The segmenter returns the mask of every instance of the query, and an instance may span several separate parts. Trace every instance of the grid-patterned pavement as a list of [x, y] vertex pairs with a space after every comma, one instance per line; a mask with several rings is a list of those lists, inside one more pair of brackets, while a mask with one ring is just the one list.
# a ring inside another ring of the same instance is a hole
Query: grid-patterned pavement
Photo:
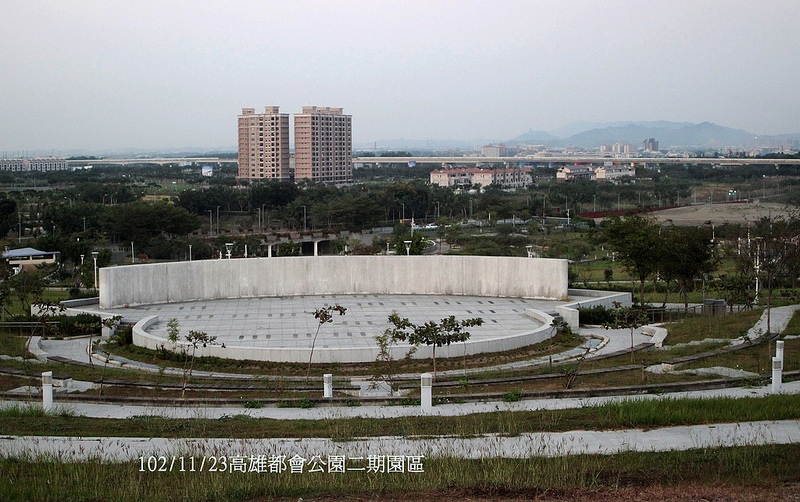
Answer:
[[160, 321], [149, 328], [151, 334], [166, 338], [166, 325], [169, 319], [176, 318], [179, 322], [182, 335], [192, 330], [204, 331], [229, 347], [265, 347], [280, 348], [309, 347], [319, 324], [313, 313], [324, 306], [338, 304], [348, 309], [345, 316], [334, 313], [333, 322], [321, 327], [316, 347], [336, 348], [374, 347], [373, 337], [388, 327], [387, 317], [394, 310], [418, 324], [454, 315], [458, 319], [481, 317], [484, 321], [483, 326], [470, 328], [471, 340], [478, 341], [527, 333], [541, 326], [540, 322], [525, 315], [526, 308], [549, 312], [562, 302], [530, 299], [463, 296], [395, 295], [365, 294], [361, 295], [325, 295], [270, 298], [247, 298], [224, 300], [210, 300], [141, 306], [129, 308], [107, 309], [105, 313], [121, 314], [127, 321], [135, 321], [151, 315], [159, 315]]

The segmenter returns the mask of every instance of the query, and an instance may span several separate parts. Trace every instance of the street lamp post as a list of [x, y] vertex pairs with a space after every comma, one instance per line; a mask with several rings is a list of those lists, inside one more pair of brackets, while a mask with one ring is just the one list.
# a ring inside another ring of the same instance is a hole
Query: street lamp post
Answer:
[[132, 264], [135, 264], [135, 258], [134, 243], [135, 242], [131, 241], [131, 246], [132, 260]]
[[307, 206], [303, 205], [303, 230], [306, 231], [307, 229], [307, 212], [306, 207]]
[[98, 252], [96, 251], [92, 251], [92, 256], [94, 264], [94, 288], [96, 292], [98, 288], [97, 281], [98, 281], [97, 276], [97, 262]]
[[410, 256], [410, 249], [412, 241], [410, 240], [405, 240], [404, 242], [407, 253], [407, 256]]
[[192, 244], [189, 244], [189, 261], [192, 261]]

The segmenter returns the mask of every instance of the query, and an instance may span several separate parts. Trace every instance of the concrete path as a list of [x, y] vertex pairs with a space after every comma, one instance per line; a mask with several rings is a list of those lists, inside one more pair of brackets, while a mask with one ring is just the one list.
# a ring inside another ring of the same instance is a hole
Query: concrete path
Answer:
[[85, 461], [91, 459], [107, 461], [136, 461], [141, 457], [154, 456], [165, 455], [164, 468], [179, 471], [182, 464], [187, 471], [188, 457], [194, 457], [197, 470], [201, 464], [211, 467], [211, 458], [216, 464], [231, 463], [231, 457], [243, 457], [246, 466], [253, 457], [285, 455], [287, 460], [297, 455], [305, 461], [317, 456], [326, 459], [330, 456], [360, 457], [365, 459], [369, 456], [421, 456], [425, 459], [440, 457], [470, 458], [527, 458], [537, 456], [548, 457], [581, 454], [611, 454], [633, 451], [645, 452], [683, 450], [712, 447], [772, 444], [788, 444], [800, 442], [800, 421], [793, 420], [672, 427], [647, 430], [631, 429], [611, 431], [575, 431], [563, 433], [526, 433], [511, 437], [495, 434], [461, 437], [390, 437], [358, 438], [346, 441], [320, 438], [235, 439], [211, 438], [172, 439], [168, 438], [102, 438], [92, 437], [76, 438], [47, 436], [0, 437], [0, 456], [27, 459], [50, 458], [65, 462]]
[[[248, 467], [255, 465], [258, 456], [285, 456], [285, 462], [294, 457], [307, 470], [315, 456], [327, 463], [332, 455], [347, 459], [377, 457], [400, 459], [402, 465], [413, 460], [424, 470], [425, 459], [440, 457], [475, 458], [527, 458], [533, 456], [558, 456], [578, 454], [612, 454], [629, 451], [665, 451], [726, 446], [799, 443], [800, 439], [800, 420], [787, 420], [671, 427], [647, 430], [632, 429], [609, 431], [574, 431], [562, 433], [526, 433], [514, 436], [495, 434], [458, 436], [459, 430], [452, 436], [422, 437], [380, 437], [345, 440], [322, 438], [227, 439], [193, 438], [184, 439], [27, 436], [0, 436], [0, 457], [26, 459], [57, 459], [64, 462], [92, 460], [131, 462], [146, 470], [160, 466], [170, 470], [188, 469], [193, 461], [197, 471], [240, 463]], [[419, 407], [374, 407], [307, 409], [173, 408], [160, 408], [77, 403], [63, 406], [77, 414], [96, 417], [121, 418], [144, 415], [157, 415], [188, 418], [216, 418], [238, 414], [283, 419], [327, 419], [347, 417], [379, 418], [421, 415]], [[584, 407], [613, 401], [689, 397], [754, 397], [767, 395], [770, 391], [766, 387], [706, 390], [660, 395], [645, 395], [599, 398], [534, 400], [515, 403], [480, 403], [435, 406], [435, 415], [460, 415], [491, 412]], [[795, 394], [800, 393], [800, 382], [786, 383], [782, 391]], [[10, 406], [11, 402], [0, 402], [0, 407]], [[514, 414], [509, 414], [507, 420], [514, 421]]]
[[[342, 407], [322, 406], [308, 409], [267, 407], [252, 409], [236, 406], [195, 406], [187, 407], [175, 406], [165, 407], [76, 402], [59, 402], [56, 394], [54, 403], [58, 408], [76, 415], [99, 418], [125, 418], [141, 416], [158, 416], [187, 419], [198, 418], [216, 419], [227, 416], [246, 415], [257, 418], [267, 418], [279, 420], [318, 420], [342, 418], [391, 418], [423, 415], [419, 406], [372, 406]], [[659, 400], [675, 398], [748, 397], [763, 397], [771, 394], [771, 386], [754, 388], [728, 388], [658, 394], [643, 394], [620, 396], [604, 396], [585, 398], [532, 399], [515, 402], [484, 402], [436, 405], [430, 414], [437, 416], [455, 416], [502, 411], [549, 410], [589, 407], [607, 403], [637, 400]], [[800, 381], [783, 383], [781, 394], [800, 394]], [[0, 401], [0, 408], [19, 405], [20, 401]]]

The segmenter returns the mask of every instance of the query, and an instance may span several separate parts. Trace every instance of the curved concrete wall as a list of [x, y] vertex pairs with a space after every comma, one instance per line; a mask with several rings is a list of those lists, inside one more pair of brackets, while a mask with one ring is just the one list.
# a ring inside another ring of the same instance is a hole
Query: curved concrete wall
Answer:
[[99, 269], [100, 308], [199, 300], [251, 297], [271, 297], [326, 294], [428, 294], [560, 299], [568, 296], [567, 260], [443, 255], [439, 256], [327, 256], [209, 260], [109, 267]]

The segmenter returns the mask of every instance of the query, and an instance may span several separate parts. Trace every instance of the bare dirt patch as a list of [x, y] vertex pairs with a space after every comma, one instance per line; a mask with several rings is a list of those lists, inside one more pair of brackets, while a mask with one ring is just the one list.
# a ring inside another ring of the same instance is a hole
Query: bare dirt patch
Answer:
[[653, 216], [662, 223], [672, 220], [673, 224], [680, 226], [690, 226], [701, 225], [708, 221], [716, 225], [754, 222], [763, 217], [787, 217], [798, 212], [798, 207], [783, 204], [767, 202], [739, 202], [735, 203], [705, 204], [674, 208], [652, 212]]

